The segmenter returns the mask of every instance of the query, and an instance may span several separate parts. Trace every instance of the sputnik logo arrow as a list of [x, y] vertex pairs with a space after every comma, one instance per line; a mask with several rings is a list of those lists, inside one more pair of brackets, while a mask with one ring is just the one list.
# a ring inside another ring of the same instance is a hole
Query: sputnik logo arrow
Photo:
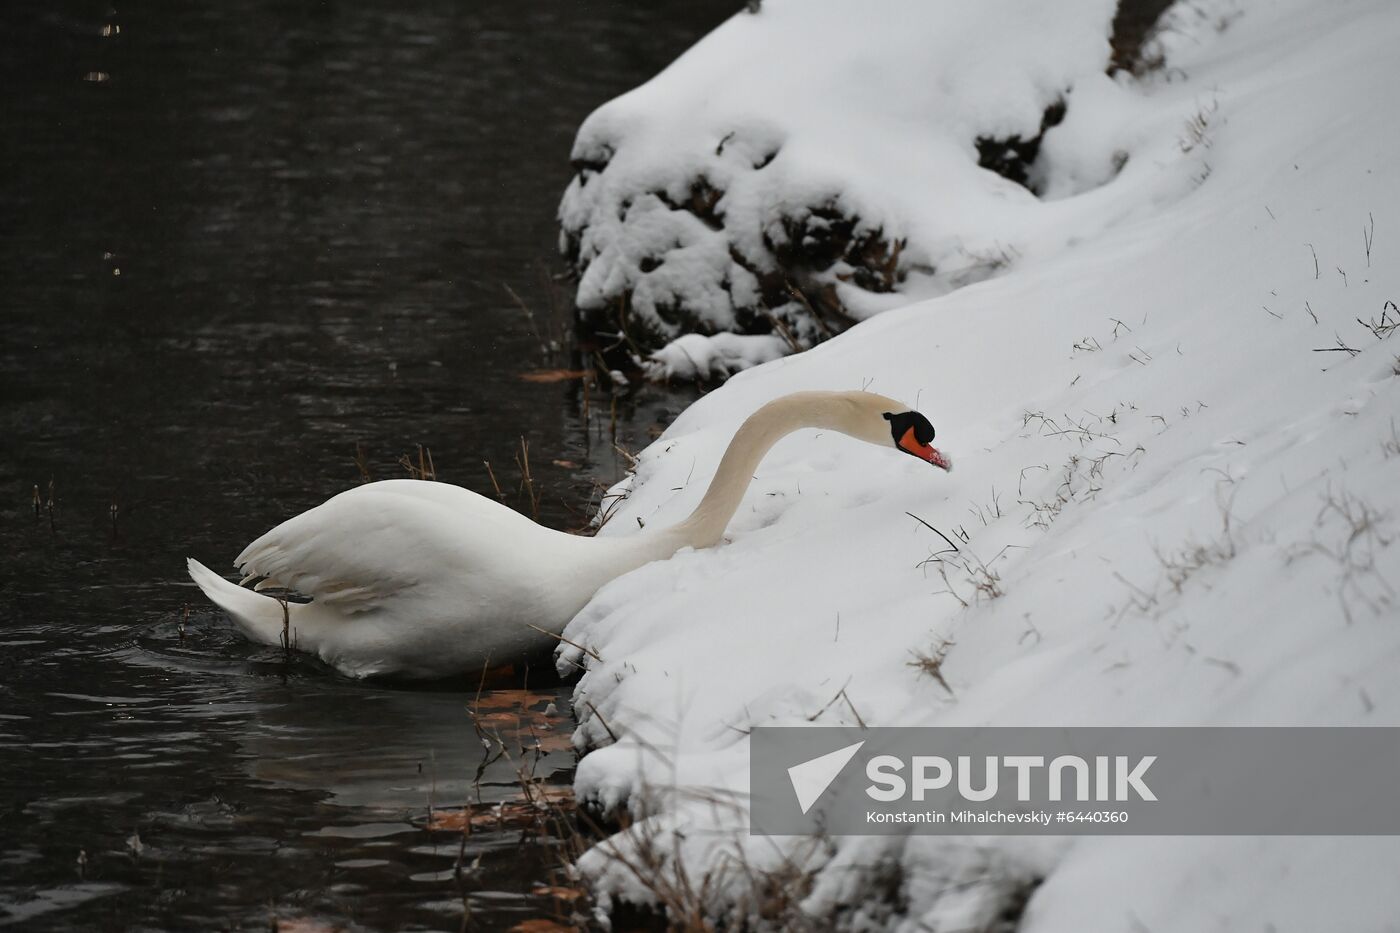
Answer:
[[862, 741], [790, 767], [788, 773], [802, 812], [805, 815], [832, 783], [864, 743]]

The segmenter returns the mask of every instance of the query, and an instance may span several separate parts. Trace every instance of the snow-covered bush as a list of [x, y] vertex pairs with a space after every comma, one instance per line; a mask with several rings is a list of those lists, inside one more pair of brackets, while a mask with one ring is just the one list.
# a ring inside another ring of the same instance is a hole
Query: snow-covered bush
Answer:
[[1050, 126], [1076, 116], [1077, 101], [1121, 94], [1107, 77], [1114, 0], [979, 0], [975, 3], [936, 3], [925, 0], [767, 0], [758, 14], [738, 13], [649, 83], [601, 107], [581, 126], [572, 156], [576, 174], [560, 205], [561, 250], [579, 277], [576, 300], [584, 326], [637, 359], [683, 334], [777, 334], [788, 346], [804, 348], [882, 310], [984, 279], [1033, 247], [1056, 216], [1029, 188], [1060, 196], [1111, 180], [1128, 153], [1111, 125], [1088, 128], [1090, 138], [1059, 145], [1053, 165], [1035, 158]]

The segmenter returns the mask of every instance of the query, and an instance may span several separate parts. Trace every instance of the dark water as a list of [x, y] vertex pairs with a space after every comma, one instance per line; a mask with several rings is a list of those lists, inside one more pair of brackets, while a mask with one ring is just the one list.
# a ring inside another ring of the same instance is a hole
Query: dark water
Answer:
[[[515, 762], [499, 761], [473, 786], [483, 752], [467, 713], [479, 700], [468, 689], [408, 690], [358, 684], [240, 640], [183, 576], [187, 554], [222, 569], [252, 536], [362, 479], [356, 453], [374, 478], [405, 475], [397, 457], [429, 446], [439, 478], [489, 492], [488, 460], [511, 502], [529, 510], [515, 459], [524, 436], [544, 524], [581, 525], [593, 485], [623, 472], [612, 441], [638, 448], [686, 402], [650, 389], [613, 402], [572, 382], [522, 382], [520, 372], [570, 365], [568, 354], [542, 348], [567, 320], [567, 289], [552, 286], [555, 209], [574, 129], [592, 107], [656, 72], [738, 4], [376, 0], [102, 3], [11, 0], [0, 15], [0, 348], [0, 568], [0, 924], [29, 929], [269, 929], [271, 918], [315, 918], [367, 929], [459, 928], [464, 920], [493, 929], [555, 912], [552, 902], [530, 892], [557, 858], [548, 845], [521, 844], [522, 830], [477, 832], [461, 853], [459, 832], [428, 828], [428, 809], [516, 795]], [[494, 723], [531, 722], [544, 746], [529, 757], [537, 776], [567, 781], [568, 689], [541, 685], [531, 693], [488, 691], [478, 704]], [[504, 287], [509, 284], [535, 313], [533, 328]]]

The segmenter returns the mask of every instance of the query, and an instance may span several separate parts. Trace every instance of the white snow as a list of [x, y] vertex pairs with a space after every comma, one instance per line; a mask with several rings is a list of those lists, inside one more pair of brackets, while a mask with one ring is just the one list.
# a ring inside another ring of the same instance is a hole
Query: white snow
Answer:
[[772, 335], [742, 335], [723, 332], [713, 335], [687, 334], [672, 341], [652, 355], [646, 366], [648, 377], [659, 380], [708, 380], [726, 378], [735, 372], [782, 357], [790, 348], [782, 338]]
[[[715, 912], [756, 910], [746, 878], [784, 866], [814, 873], [804, 909], [850, 926], [979, 930], [1023, 879], [1042, 876], [1019, 930], [1380, 930], [1400, 915], [1400, 841], [1393, 838], [911, 838], [765, 839], [746, 836], [747, 728], [757, 724], [1097, 725], [1400, 725], [1400, 338], [1361, 322], [1399, 321], [1400, 216], [1400, 98], [1395, 94], [1400, 7], [1389, 0], [1253, 0], [1182, 7], [1163, 42], [1168, 67], [1140, 81], [1086, 76], [1043, 48], [1078, 41], [1108, 14], [1104, 4], [1067, 4], [1026, 23], [1041, 4], [928, 4], [928, 19], [870, 31], [887, 50], [866, 70], [840, 49], [867, 45], [828, 5], [765, 2], [758, 17], [737, 17], [651, 83], [594, 116], [582, 137], [627, 131], [632, 141], [718, 131], [708, 115], [749, 101], [743, 140], [780, 135], [786, 154], [830, 167], [791, 184], [860, 178], [856, 199], [898, 207], [902, 223], [951, 237], [948, 195], [961, 238], [1017, 230], [1020, 259], [1002, 276], [876, 316], [817, 348], [745, 371], [692, 406], [642, 457], [605, 535], [677, 521], [693, 509], [737, 424], [763, 402], [793, 390], [869, 387], [928, 413], [959, 469], [950, 475], [830, 433], [802, 432], [781, 442], [762, 465], [724, 545], [649, 565], [606, 586], [564, 633], [603, 660], [564, 645], [560, 664], [587, 666], [575, 694], [581, 760], [576, 789], [603, 806], [625, 805], [642, 820], [585, 855], [580, 867], [607, 897], [654, 897], [620, 858], [652, 845], [653, 877], [713, 878], [707, 903]], [[1067, 120], [1046, 137], [1045, 202], [978, 175], [930, 122], [1012, 113], [1025, 122], [1064, 81], [1074, 82]], [[761, 68], [768, 16], [797, 47], [835, 50], [775, 74]], [[823, 120], [800, 89], [827, 80], [875, 112]], [[603, 184], [644, 189], [664, 182], [620, 149]], [[946, 690], [908, 663], [948, 639]], [[907, 512], [964, 541], [965, 566], [928, 560], [945, 543]], [[897, 909], [871, 895], [894, 872], [901, 895]], [[870, 189], [859, 165], [902, 164]], [[744, 197], [774, 196], [756, 182]]]
[[[1052, 4], [1029, 0], [980, 0], [976, 4], [899, 0], [860, 5], [840, 0], [766, 0], [759, 15], [736, 15], [647, 84], [602, 106], [582, 125], [572, 153], [576, 164], [606, 165], [583, 170], [567, 189], [559, 210], [565, 242], [576, 239], [583, 271], [575, 299], [585, 312], [615, 303], [630, 290], [629, 318], [672, 338], [694, 328], [708, 333], [733, 329], [737, 310], [785, 319], [798, 342], [812, 342], [816, 326], [793, 304], [764, 309], [753, 271], [775, 270], [771, 246], [787, 242], [784, 225], [828, 204], [861, 221], [857, 232], [880, 232], [887, 241], [906, 240], [897, 265], [910, 276], [901, 295], [866, 291], [842, 279], [851, 271], [842, 261], [814, 277], [839, 289], [844, 307], [858, 318], [990, 275], [1034, 241], [1047, 251], [1080, 234], [1080, 211], [1047, 202], [977, 165], [976, 138], [1037, 137], [1044, 111], [1071, 88], [1096, 104], [1113, 92], [1102, 88], [1114, 0], [1076, 0]], [[1076, 174], [1059, 188], [1108, 181], [1113, 153], [1082, 156], [1071, 143], [1059, 154]], [[712, 223], [681, 207], [700, 178], [721, 195]], [[1131, 145], [1133, 126], [1100, 127], [1083, 135]]]

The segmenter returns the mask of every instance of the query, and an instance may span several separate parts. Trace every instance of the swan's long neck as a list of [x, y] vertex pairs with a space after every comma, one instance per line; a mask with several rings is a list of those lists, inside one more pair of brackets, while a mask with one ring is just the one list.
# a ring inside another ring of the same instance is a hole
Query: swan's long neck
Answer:
[[731, 441], [701, 502], [687, 519], [660, 533], [676, 540], [675, 548], [690, 546], [701, 548], [713, 546], [720, 541], [726, 527], [739, 506], [759, 463], [775, 443], [788, 434], [803, 428], [832, 430], [876, 444], [891, 442], [880, 415], [881, 411], [901, 411], [903, 406], [891, 399], [865, 392], [802, 392], [781, 397], [761, 407], [745, 421]]

